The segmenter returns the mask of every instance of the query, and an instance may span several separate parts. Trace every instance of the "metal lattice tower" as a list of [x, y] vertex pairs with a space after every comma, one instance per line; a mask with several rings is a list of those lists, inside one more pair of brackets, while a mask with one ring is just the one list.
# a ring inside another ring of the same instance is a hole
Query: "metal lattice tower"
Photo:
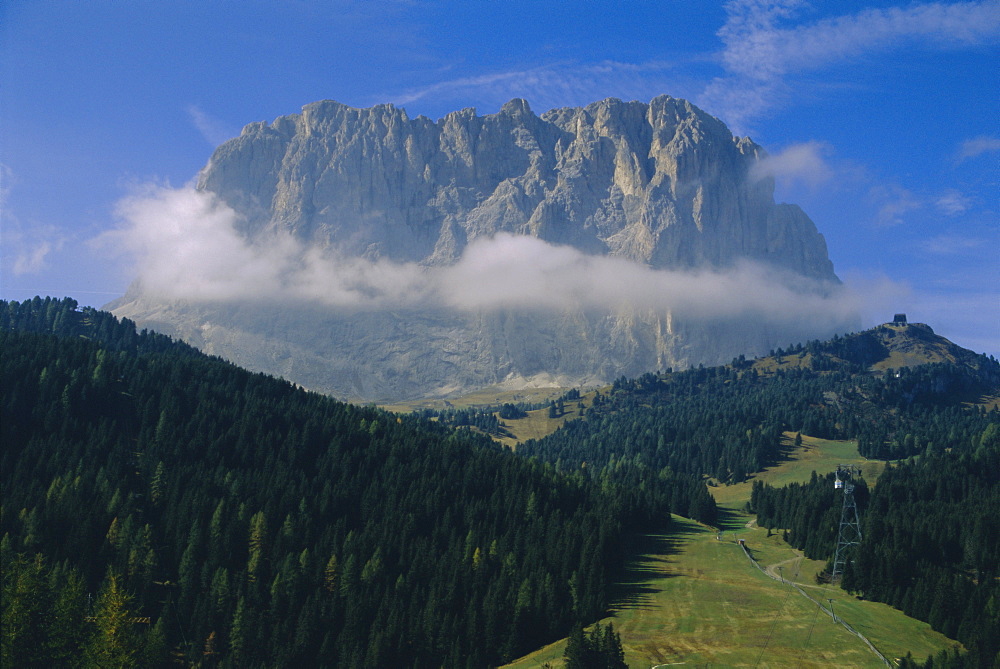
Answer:
[[858, 513], [854, 493], [853, 477], [860, 476], [861, 470], [857, 465], [838, 465], [835, 482], [835, 489], [843, 489], [843, 503], [836, 550], [832, 569], [831, 582], [837, 582], [842, 576], [849, 561], [848, 554], [851, 547], [860, 544], [862, 537]]

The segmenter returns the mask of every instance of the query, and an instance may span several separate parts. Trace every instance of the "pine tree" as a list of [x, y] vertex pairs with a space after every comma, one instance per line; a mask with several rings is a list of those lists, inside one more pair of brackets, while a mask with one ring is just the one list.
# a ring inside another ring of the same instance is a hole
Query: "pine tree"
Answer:
[[159, 461], [157, 465], [150, 483], [150, 499], [154, 505], [160, 505], [165, 491], [166, 483], [166, 468], [163, 461]]
[[605, 629], [602, 641], [601, 653], [604, 667], [608, 669], [628, 669], [625, 658], [620, 636], [613, 628], [613, 623], [610, 621]]
[[589, 655], [588, 651], [589, 645], [582, 624], [577, 623], [574, 626], [567, 640], [567, 644], [563, 656], [565, 669], [589, 669]]
[[331, 554], [324, 570], [324, 587], [326, 591], [333, 593], [337, 591], [338, 579], [338, 562], [336, 554]]
[[0, 647], [0, 658], [4, 667], [49, 667], [50, 658], [45, 650], [51, 594], [46, 586], [44, 575], [45, 567], [40, 555], [30, 563], [21, 556], [12, 564], [4, 564], [2, 632], [2, 643]]
[[246, 654], [246, 650], [248, 646], [248, 627], [247, 612], [244, 597], [239, 597], [231, 623], [229, 636], [231, 657], [233, 661], [234, 666], [242, 666], [247, 659]]
[[86, 608], [83, 583], [78, 573], [74, 570], [59, 570], [53, 569], [50, 575], [49, 584], [55, 595], [53, 603], [52, 617], [48, 642], [48, 655], [52, 658], [52, 666], [69, 667], [81, 666], [81, 650], [85, 644], [87, 632], [85, 617]]
[[139, 652], [140, 640], [134, 629], [135, 624], [134, 615], [130, 608], [131, 597], [121, 588], [117, 574], [109, 572], [97, 600], [93, 618], [95, 629], [87, 649], [88, 658], [97, 666], [104, 668], [125, 668], [135, 666]]
[[248, 580], [252, 583], [257, 581], [263, 557], [263, 550], [267, 532], [266, 523], [266, 519], [262, 511], [258, 511], [251, 519], [249, 542], [249, 552], [247, 570]]

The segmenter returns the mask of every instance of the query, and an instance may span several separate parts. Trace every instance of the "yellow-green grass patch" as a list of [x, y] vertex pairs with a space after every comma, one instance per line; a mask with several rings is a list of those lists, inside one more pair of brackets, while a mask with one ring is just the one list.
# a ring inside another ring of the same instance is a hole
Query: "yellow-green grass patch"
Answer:
[[782, 540], [780, 531], [773, 531], [769, 537], [766, 529], [754, 527], [733, 533], [734, 537], [743, 538], [760, 564], [776, 578], [797, 583], [816, 600], [822, 603], [832, 597], [835, 612], [872, 641], [881, 652], [891, 659], [901, 657], [910, 652], [919, 659], [957, 643], [930, 629], [929, 624], [907, 617], [900, 612], [885, 604], [861, 600], [833, 585], [816, 583], [816, 575], [826, 568], [825, 561], [809, 559]]
[[[494, 387], [449, 400], [440, 399], [416, 401], [382, 406], [385, 410], [403, 413], [426, 409], [439, 410], [494, 407], [507, 403], [516, 404], [536, 404], [553, 401], [564, 395], [568, 389], [562, 388], [532, 388], [508, 391]], [[581, 417], [579, 404], [583, 405], [584, 410], [592, 406], [596, 391], [582, 393], [578, 400], [569, 400], [564, 402], [564, 412], [560, 417], [550, 418], [548, 407], [527, 412], [527, 417], [518, 419], [501, 419], [506, 429], [513, 436], [493, 437], [500, 443], [514, 449], [518, 443], [532, 439], [540, 439], [550, 434], [567, 422]], [[601, 392], [608, 392], [609, 388], [603, 388]]]
[[[613, 616], [601, 622], [613, 622], [621, 637], [629, 667], [647, 669], [655, 665], [684, 663], [688, 666], [771, 667], [884, 666], [862, 641], [834, 622], [826, 612], [826, 598], [833, 598], [835, 612], [868, 637], [888, 657], [903, 656], [908, 650], [919, 659], [955, 643], [885, 605], [861, 601], [832, 586], [817, 586], [809, 581], [818, 569], [814, 561], [800, 560], [798, 574], [806, 590], [815, 592], [814, 599], [825, 605], [823, 609], [789, 586], [773, 580], [752, 565], [736, 542], [736, 537], [743, 538], [760, 561], [789, 565], [799, 556], [776, 535], [767, 538], [765, 529], [750, 528], [724, 533], [721, 542], [715, 530], [676, 516], [669, 534], [649, 535], [647, 549], [635, 558], [627, 581], [619, 592]], [[531, 654], [508, 666], [520, 668], [562, 665], [563, 640]]]
[[709, 489], [718, 504], [738, 508], [749, 501], [753, 482], [759, 480], [777, 487], [783, 486], [793, 482], [808, 482], [814, 470], [821, 476], [836, 469], [839, 464], [852, 464], [861, 467], [863, 476], [870, 482], [874, 481], [884, 468], [884, 462], [869, 460], [858, 453], [856, 441], [825, 440], [803, 435], [801, 447], [794, 446], [795, 433], [787, 432], [782, 437], [782, 448], [784, 455], [779, 463], [751, 476], [749, 480], [738, 484], [711, 486]]

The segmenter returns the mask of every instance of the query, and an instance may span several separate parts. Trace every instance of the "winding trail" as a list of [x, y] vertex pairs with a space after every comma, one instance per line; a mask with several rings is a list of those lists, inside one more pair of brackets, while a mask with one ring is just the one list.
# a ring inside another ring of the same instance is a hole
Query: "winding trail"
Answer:
[[777, 566], [796, 560], [801, 560], [801, 556], [777, 563], [767, 568], [763, 567], [752, 555], [746, 545], [741, 545], [743, 552], [752, 564], [769, 577], [793, 588], [816, 605], [821, 611], [830, 616], [834, 623], [838, 623], [865, 643], [872, 652], [888, 667], [894, 666], [872, 643], [869, 639], [835, 614], [832, 610], [825, 607], [806, 592], [799, 584], [784, 579], [774, 574], [772, 570], [776, 570]]
[[780, 567], [784, 568], [788, 565], [795, 565], [795, 575], [798, 575], [800, 566], [805, 556], [800, 550], [794, 549], [795, 556], [794, 557], [769, 565], [765, 566], [765, 572], [772, 578], [776, 580], [783, 580], [783, 576], [779, 573], [778, 568]]

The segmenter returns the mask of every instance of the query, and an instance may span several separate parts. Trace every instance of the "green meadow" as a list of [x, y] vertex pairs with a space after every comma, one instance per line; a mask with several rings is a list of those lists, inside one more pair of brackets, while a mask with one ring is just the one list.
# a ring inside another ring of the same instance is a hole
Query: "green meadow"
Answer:
[[739, 484], [723, 486], [712, 486], [711, 491], [717, 503], [721, 506], [739, 508], [749, 500], [753, 482], [759, 480], [776, 487], [781, 487], [793, 482], [808, 482], [813, 471], [820, 475], [835, 471], [839, 464], [859, 465], [865, 478], [870, 483], [874, 481], [884, 468], [884, 462], [869, 460], [859, 455], [856, 441], [838, 441], [813, 438], [803, 435], [801, 446], [796, 448], [794, 444], [795, 433], [787, 432], [783, 437], [781, 462], [754, 475], [747, 481]]
[[[956, 643], [886, 605], [859, 600], [836, 587], [816, 585], [815, 577], [824, 563], [806, 559], [775, 534], [754, 526], [753, 517], [740, 511], [749, 497], [750, 483], [712, 488], [722, 512], [722, 532], [675, 515], [669, 533], [645, 536], [643, 549], [637, 554], [625, 582], [619, 584], [613, 615], [601, 622], [612, 622], [621, 635], [629, 667], [646, 669], [659, 666], [718, 667], [884, 667], [882, 662], [866, 645], [829, 616], [830, 601], [835, 613], [867, 637], [888, 659], [898, 658], [909, 652], [919, 659]], [[802, 448], [793, 450], [794, 435], [787, 435], [788, 459], [757, 477], [775, 485], [808, 480], [813, 470], [821, 473], [835, 469], [837, 464], [860, 464], [871, 481], [881, 470], [881, 465], [859, 457], [854, 443], [804, 438]], [[562, 665], [564, 642], [554, 643], [507, 666], [521, 668]], [[759, 563], [778, 578], [774, 580], [753, 565], [736, 542], [743, 539]], [[808, 598], [780, 580], [796, 581], [813, 599]]]

